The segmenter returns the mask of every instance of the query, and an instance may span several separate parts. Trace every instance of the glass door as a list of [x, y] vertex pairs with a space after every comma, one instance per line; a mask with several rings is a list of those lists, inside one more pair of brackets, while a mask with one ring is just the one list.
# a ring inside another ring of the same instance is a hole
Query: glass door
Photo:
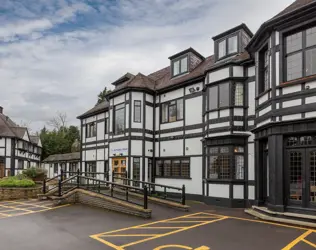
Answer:
[[309, 207], [316, 207], [316, 148], [308, 148], [310, 149], [306, 149], [306, 157], [307, 161], [306, 168], [306, 177], [307, 175], [306, 184], [306, 191], [307, 195], [306, 199], [308, 208]]
[[289, 205], [293, 205], [302, 206], [303, 205], [304, 193], [305, 193], [304, 189], [305, 181], [304, 183], [305, 177], [305, 149], [292, 149], [287, 151], [287, 167], [286, 167], [288, 179], [288, 203]]

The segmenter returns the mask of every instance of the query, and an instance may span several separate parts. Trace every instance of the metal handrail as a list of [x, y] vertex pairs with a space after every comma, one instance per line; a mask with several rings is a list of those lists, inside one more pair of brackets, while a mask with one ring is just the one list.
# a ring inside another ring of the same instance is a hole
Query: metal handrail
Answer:
[[112, 181], [113, 183], [115, 179], [126, 181], [129, 185], [130, 187], [130, 183], [140, 183], [144, 185], [148, 185], [149, 189], [149, 196], [152, 196], [152, 188], [154, 193], [155, 191], [155, 187], [159, 187], [164, 189], [163, 194], [163, 199], [169, 200], [177, 202], [179, 202], [176, 200], [168, 197], [167, 189], [171, 189], [179, 191], [181, 191], [181, 204], [184, 205], [185, 205], [186, 202], [185, 185], [182, 186], [182, 188], [176, 187], [160, 184], [152, 183], [143, 181], [120, 177], [115, 177], [115, 175], [113, 172], [112, 177]]

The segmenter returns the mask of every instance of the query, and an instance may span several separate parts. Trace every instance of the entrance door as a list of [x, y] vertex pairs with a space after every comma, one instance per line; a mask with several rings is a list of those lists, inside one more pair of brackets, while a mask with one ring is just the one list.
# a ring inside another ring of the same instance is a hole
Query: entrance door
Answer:
[[[126, 178], [126, 158], [113, 158], [112, 161], [112, 165], [115, 176], [118, 177]], [[121, 183], [123, 183], [123, 181], [118, 179], [116, 179], [116, 182]]]
[[312, 208], [316, 208], [316, 148], [307, 148], [305, 149], [294, 149], [288, 150], [288, 161], [289, 187], [289, 205], [295, 205], [303, 207]]

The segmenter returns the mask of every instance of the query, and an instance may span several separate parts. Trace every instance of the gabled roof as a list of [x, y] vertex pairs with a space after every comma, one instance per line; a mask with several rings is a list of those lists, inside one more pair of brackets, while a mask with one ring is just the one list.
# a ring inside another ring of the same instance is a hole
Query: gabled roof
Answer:
[[39, 136], [32, 136], [31, 134], [30, 139], [33, 144], [34, 144], [38, 145], [40, 138]]
[[243, 30], [250, 36], [248, 37], [253, 37], [253, 33], [252, 32], [248, 27], [246, 24], [243, 23], [239, 25], [230, 29], [219, 34], [211, 38], [214, 40], [214, 41], [226, 36], [239, 30]]
[[97, 114], [104, 111], [108, 110], [109, 106], [109, 102], [106, 100], [96, 105], [91, 109], [87, 111], [81, 115], [76, 118], [81, 119], [92, 115]]
[[11, 127], [11, 129], [15, 134], [18, 138], [23, 139], [23, 138], [25, 134], [26, 132], [27, 134], [27, 128], [25, 127]]
[[191, 47], [187, 49], [177, 53], [169, 57], [170, 60], [172, 60], [180, 56], [190, 52], [194, 54], [200, 58], [202, 60], [206, 59], [203, 57], [205, 56], [203, 56]]
[[315, 3], [316, 1], [314, 0], [297, 0], [294, 2], [286, 8], [271, 19], [271, 20], [282, 16], [290, 13], [310, 4], [314, 2]]
[[80, 161], [80, 152], [73, 152], [75, 153], [59, 154], [51, 155], [49, 156], [41, 162], [48, 162], [46, 163], [53, 162], [71, 161]]

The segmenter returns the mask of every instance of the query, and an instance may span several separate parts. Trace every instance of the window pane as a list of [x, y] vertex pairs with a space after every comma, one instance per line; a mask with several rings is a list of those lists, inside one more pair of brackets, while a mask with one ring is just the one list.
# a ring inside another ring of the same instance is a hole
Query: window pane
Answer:
[[166, 104], [162, 104], [162, 123], [164, 123], [168, 122], [168, 105]]
[[302, 53], [300, 52], [293, 55], [287, 57], [287, 79], [288, 81], [302, 77]]
[[180, 160], [173, 160], [172, 163], [172, 176], [176, 177], [180, 177], [181, 175], [181, 170], [180, 172], [181, 167]]
[[141, 101], [134, 101], [134, 122], [136, 122], [140, 123], [141, 121]]
[[180, 62], [179, 61], [175, 61], [173, 64], [173, 76], [178, 75], [180, 72]]
[[242, 155], [236, 155], [235, 158], [235, 179], [244, 179], [244, 156]]
[[170, 105], [169, 108], [169, 122], [173, 122], [177, 120], [177, 117], [176, 114], [177, 116], [176, 112], [177, 114], [176, 109], [176, 105]]
[[235, 36], [228, 39], [228, 54], [235, 53], [238, 51], [237, 48], [237, 36]]
[[214, 86], [214, 87], [209, 88], [209, 110], [216, 109], [218, 108], [218, 86]]
[[244, 148], [242, 147], [235, 147], [234, 150], [235, 153], [243, 153], [244, 152]]
[[294, 34], [287, 37], [286, 40], [286, 49], [287, 53], [290, 53], [302, 49], [302, 32], [300, 32], [295, 34]]
[[182, 120], [183, 118], [183, 99], [179, 99], [178, 101], [177, 99], [177, 120]]
[[166, 177], [170, 177], [171, 175], [171, 160], [164, 160], [164, 166], [163, 164], [164, 172], [164, 176]]
[[316, 45], [316, 27], [312, 27], [314, 28], [307, 29], [306, 32], [306, 45], [307, 47], [311, 46]]
[[226, 40], [223, 40], [225, 41], [220, 42], [218, 46], [218, 55], [219, 55], [218, 57], [220, 58], [226, 55]]
[[181, 73], [187, 72], [188, 70], [188, 58], [186, 57], [182, 59], [181, 60]]
[[217, 154], [219, 149], [218, 147], [211, 147], [213, 148], [209, 148], [209, 153], [212, 154]]
[[228, 155], [222, 155], [218, 157], [219, 171], [219, 179], [229, 179], [230, 177], [230, 156]]
[[229, 153], [229, 147], [221, 147], [220, 149], [220, 153]]
[[162, 176], [163, 174], [163, 163], [160, 159], [159, 161], [156, 161], [156, 176]]
[[108, 118], [106, 118], [105, 121], [105, 134], [108, 134]]
[[236, 83], [235, 86], [235, 105], [238, 106], [243, 106], [244, 95], [243, 90], [243, 84], [241, 83]]
[[219, 173], [218, 156], [210, 156], [208, 160], [209, 167], [208, 171], [209, 169], [209, 178], [212, 179], [218, 179], [219, 175]]
[[115, 112], [115, 133], [118, 134], [124, 133], [125, 121], [125, 108], [121, 108], [123, 109], [120, 109], [116, 111]]
[[316, 74], [316, 48], [305, 51], [307, 52], [306, 53], [306, 76], [308, 76]]
[[182, 160], [181, 163], [181, 176], [184, 177], [185, 177], [189, 178], [190, 176], [190, 161], [188, 160]]
[[218, 106], [222, 107], [226, 107], [229, 106], [229, 83], [219, 84], [220, 90], [220, 105]]
[[[134, 156], [133, 161], [133, 180], [140, 180], [140, 158], [135, 158]], [[140, 183], [138, 182], [133, 182], [134, 187], [135, 186], [139, 186]]]

